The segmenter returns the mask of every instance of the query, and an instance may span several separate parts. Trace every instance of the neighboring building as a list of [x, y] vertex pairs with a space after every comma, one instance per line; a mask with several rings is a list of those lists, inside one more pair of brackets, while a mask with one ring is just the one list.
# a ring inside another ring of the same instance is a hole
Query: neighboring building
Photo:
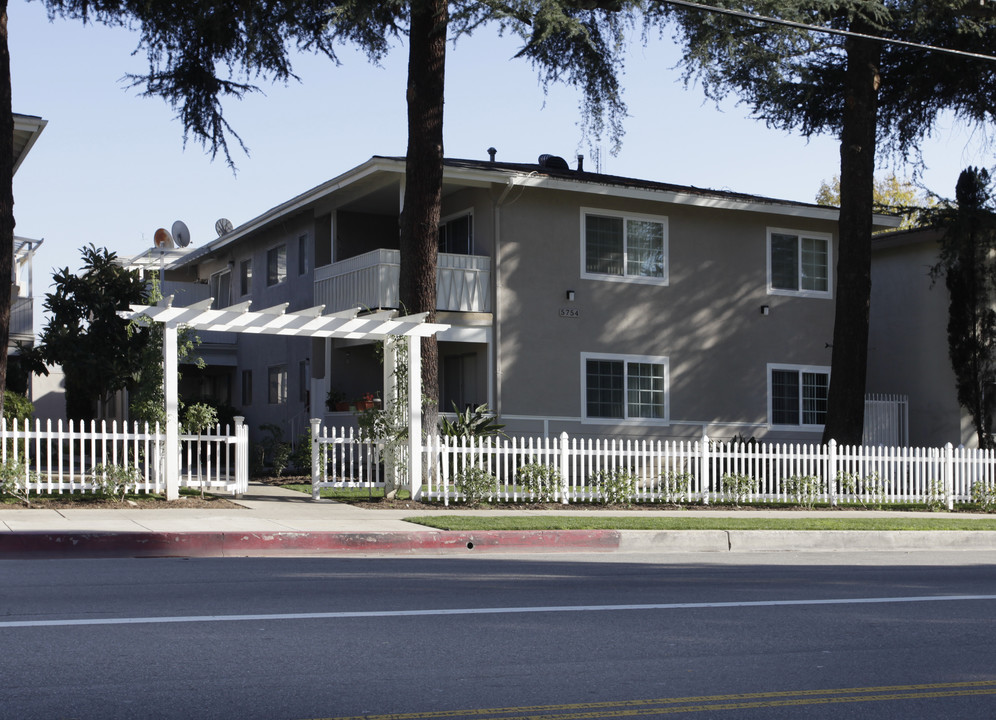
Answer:
[[[446, 160], [439, 241], [437, 321], [452, 326], [439, 337], [440, 408], [489, 405], [513, 433], [648, 437], [748, 436], [819, 441], [824, 416], [833, 329], [838, 212], [834, 208], [571, 170], [562, 159], [543, 156], [540, 164]], [[399, 219], [405, 175], [404, 158], [377, 157], [163, 264], [167, 288], [188, 284], [188, 298], [214, 297], [218, 307], [251, 301], [255, 310], [287, 303], [290, 311], [324, 304], [326, 314], [360, 306], [372, 310], [398, 307]], [[371, 343], [232, 336], [204, 337], [209, 371], [195, 375], [201, 391], [238, 407], [254, 430], [264, 423], [280, 423], [291, 437], [303, 431], [309, 417], [322, 416], [334, 423], [352, 422], [352, 413], [334, 411], [383, 388], [377, 350]], [[895, 227], [897, 220], [876, 215], [877, 227]]]
[[[16, 359], [17, 343], [29, 346], [34, 344], [33, 289], [33, 256], [43, 241], [25, 238], [15, 235], [13, 243], [12, 290], [8, 348], [10, 355], [8, 370], [8, 385], [20, 392], [28, 392], [30, 381], [28, 372], [18, 372]], [[47, 124], [45, 119], [14, 113], [14, 160], [13, 171], [15, 175], [20, 166]], [[25, 387], [15, 387], [19, 383]]]
[[949, 359], [947, 332], [949, 297], [943, 277], [935, 283], [928, 274], [939, 259], [939, 232], [932, 230], [911, 230], [876, 235], [872, 244], [872, 288], [867, 386], [870, 393], [901, 393], [909, 396], [909, 445], [919, 447], [940, 447], [948, 443], [977, 447], [978, 443], [970, 414], [958, 404], [954, 373]]

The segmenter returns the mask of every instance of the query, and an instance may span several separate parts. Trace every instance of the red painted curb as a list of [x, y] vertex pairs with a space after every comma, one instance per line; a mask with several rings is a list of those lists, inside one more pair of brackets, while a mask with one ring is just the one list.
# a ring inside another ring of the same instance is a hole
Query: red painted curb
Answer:
[[430, 531], [404, 532], [208, 532], [175, 533], [83, 532], [0, 533], [0, 558], [83, 557], [200, 557], [300, 555], [304, 554], [335, 555], [386, 553], [520, 552], [593, 551], [613, 551], [619, 547], [620, 533], [613, 530], [567, 530], [563, 531], [492, 531], [470, 532]]

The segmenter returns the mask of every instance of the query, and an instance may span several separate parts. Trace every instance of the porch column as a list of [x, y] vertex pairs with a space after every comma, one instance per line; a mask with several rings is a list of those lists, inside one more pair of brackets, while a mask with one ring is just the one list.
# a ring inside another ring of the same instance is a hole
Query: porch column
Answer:
[[[397, 377], [398, 357], [398, 347], [394, 337], [388, 337], [383, 340], [383, 365], [382, 369], [383, 381], [382, 409], [392, 408], [391, 412], [394, 412], [395, 403], [407, 403], [408, 399], [399, 397]], [[400, 453], [400, 448], [391, 448], [388, 460], [385, 464], [385, 491], [390, 492], [397, 490], [398, 482], [398, 474], [396, 468], [396, 453]]]
[[413, 500], [421, 500], [422, 470], [422, 403], [421, 338], [411, 334], [407, 339], [408, 365], [408, 391], [409, 429], [408, 448], [410, 487], [411, 495]]
[[163, 341], [164, 391], [166, 408], [165, 451], [164, 467], [167, 501], [177, 500], [179, 496], [179, 456], [180, 452], [179, 439], [178, 395], [178, 327], [166, 322], [163, 327], [164, 336]]

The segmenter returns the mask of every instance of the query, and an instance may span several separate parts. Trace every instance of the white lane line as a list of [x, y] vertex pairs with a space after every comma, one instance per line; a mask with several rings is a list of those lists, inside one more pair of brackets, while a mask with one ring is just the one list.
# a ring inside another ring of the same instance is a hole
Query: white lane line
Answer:
[[298, 613], [112, 618], [87, 618], [44, 620], [0, 621], [0, 629], [35, 627], [182, 623], [291, 620], [407, 617], [416, 616], [490, 615], [531, 613], [639, 611], [693, 609], [829, 605], [852, 605], [890, 603], [985, 601], [996, 600], [996, 595], [949, 595], [945, 596], [929, 596], [754, 601], [610, 605], [551, 606], [492, 608], [469, 608], [410, 610], [357, 611]]

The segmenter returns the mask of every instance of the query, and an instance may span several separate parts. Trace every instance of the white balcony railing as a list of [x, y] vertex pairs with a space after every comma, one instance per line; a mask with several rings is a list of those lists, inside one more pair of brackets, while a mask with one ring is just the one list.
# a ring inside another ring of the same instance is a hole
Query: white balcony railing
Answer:
[[11, 310], [9, 325], [9, 333], [12, 340], [30, 341], [33, 337], [33, 299], [29, 297], [18, 297], [13, 299]]
[[[315, 305], [325, 305], [326, 313], [355, 308], [397, 308], [400, 265], [400, 254], [399, 250], [379, 249], [319, 268], [315, 272], [314, 301]], [[437, 311], [491, 312], [490, 276], [491, 272], [491, 258], [484, 256], [439, 253], [437, 263]]]

